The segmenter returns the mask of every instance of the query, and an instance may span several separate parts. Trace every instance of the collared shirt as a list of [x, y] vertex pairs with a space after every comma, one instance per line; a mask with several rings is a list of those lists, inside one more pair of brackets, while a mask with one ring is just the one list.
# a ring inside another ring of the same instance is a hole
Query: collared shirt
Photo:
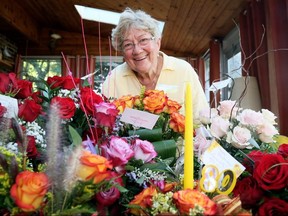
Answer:
[[[168, 56], [162, 52], [159, 53], [163, 56], [163, 66], [155, 89], [159, 90], [163, 90], [171, 100], [174, 100], [184, 107], [185, 87], [187, 82], [191, 82], [192, 90], [194, 118], [198, 116], [201, 109], [208, 107], [208, 104], [202, 87], [200, 83], [198, 75], [190, 64], [184, 60], [170, 56]], [[111, 71], [106, 78], [106, 79], [102, 86], [102, 92], [106, 97], [119, 98], [123, 96], [132, 95], [132, 96], [139, 95], [142, 86], [135, 74], [130, 68], [127, 63], [123, 63]]]

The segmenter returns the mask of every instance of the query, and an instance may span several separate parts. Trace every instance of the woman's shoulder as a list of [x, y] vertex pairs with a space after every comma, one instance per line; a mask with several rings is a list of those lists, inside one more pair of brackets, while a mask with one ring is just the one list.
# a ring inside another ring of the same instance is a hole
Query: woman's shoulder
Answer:
[[167, 55], [163, 53], [164, 63], [164, 67], [165, 69], [179, 71], [179, 70], [184, 71], [194, 71], [194, 70], [190, 63], [188, 62], [183, 58], [176, 57], [168, 55]]
[[123, 62], [123, 63], [119, 65], [109, 72], [109, 75], [118, 77], [121, 76], [126, 76], [131, 74], [131, 71], [129, 67], [126, 62]]

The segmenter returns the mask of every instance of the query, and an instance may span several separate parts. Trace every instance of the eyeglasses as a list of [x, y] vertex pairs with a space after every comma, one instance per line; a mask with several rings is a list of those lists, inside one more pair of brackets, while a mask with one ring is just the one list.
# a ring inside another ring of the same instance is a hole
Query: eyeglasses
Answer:
[[136, 43], [128, 42], [123, 44], [123, 51], [128, 51], [134, 49], [134, 48], [136, 45], [136, 44], [140, 47], [142, 48], [148, 45], [150, 41], [155, 39], [155, 37], [151, 37], [149, 38], [144, 38], [139, 40], [138, 43]]

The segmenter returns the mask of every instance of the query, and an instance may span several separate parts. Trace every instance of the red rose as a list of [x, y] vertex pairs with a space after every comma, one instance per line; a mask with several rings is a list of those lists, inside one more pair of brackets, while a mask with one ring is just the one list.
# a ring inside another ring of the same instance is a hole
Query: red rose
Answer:
[[14, 94], [15, 92], [16, 94], [15, 89], [17, 89], [17, 83], [16, 74], [14, 73], [0, 73], [0, 92], [4, 94], [7, 93], [12, 93], [14, 90]]
[[0, 103], [0, 118], [3, 117], [7, 110], [7, 108], [3, 106], [2, 107]]
[[243, 179], [239, 181], [238, 181], [233, 191], [233, 194], [236, 196], [240, 196], [241, 204], [242, 202], [242, 207], [245, 209], [250, 209], [255, 207], [259, 202], [261, 200], [264, 193], [264, 191], [260, 188], [258, 184], [253, 177], [247, 177]]
[[248, 154], [249, 160], [248, 158], [244, 158], [243, 163], [243, 164], [248, 172], [252, 174], [253, 173], [254, 165], [254, 164], [262, 159], [262, 157], [267, 153], [261, 152], [263, 151], [254, 150], [252, 151]]
[[19, 99], [24, 99], [32, 95], [32, 82], [31, 82], [27, 80], [17, 80], [18, 90], [18, 92], [15, 97]]
[[58, 76], [54, 76], [52, 77], [48, 77], [47, 82], [47, 84], [51, 87], [49, 88], [54, 89], [58, 87], [61, 87], [63, 83], [63, 81], [62, 77]]
[[283, 200], [282, 200], [278, 198], [272, 197], [274, 198], [270, 198], [262, 204], [258, 210], [258, 213], [255, 215], [260, 216], [265, 215], [265, 216], [288, 215], [288, 203]]
[[37, 92], [33, 92], [31, 96], [31, 97], [35, 102], [39, 104], [43, 102], [43, 99], [39, 96], [43, 96], [42, 95], [40, 91], [35, 91]]
[[63, 77], [63, 83], [62, 88], [69, 90], [71, 90], [75, 88], [80, 82], [80, 79], [79, 78], [75, 78], [71, 76], [68, 75], [68, 76]]
[[24, 121], [31, 122], [35, 120], [39, 115], [42, 111], [42, 107], [33, 100], [27, 99], [23, 101], [25, 102], [24, 103], [19, 105], [19, 109], [18, 116], [24, 120]]
[[95, 117], [97, 121], [97, 124], [105, 127], [109, 127], [111, 128], [115, 124], [116, 118], [119, 112], [114, 104], [110, 103], [102, 102], [100, 103], [95, 105], [96, 110]]
[[[115, 187], [111, 187], [111, 188], [105, 191], [100, 192], [95, 195], [95, 197], [98, 202], [101, 206], [109, 206], [116, 202], [115, 201], [119, 199], [120, 195], [120, 191]], [[113, 180], [116, 184], [123, 185], [122, 178], [118, 177], [116, 173], [114, 172], [110, 172], [110, 174], [106, 180], [110, 180], [115, 179]]]
[[254, 171], [253, 176], [258, 183], [261, 188], [265, 190], [275, 190], [282, 189], [287, 186], [288, 178], [288, 167], [285, 160], [281, 155], [273, 154], [268, 154], [263, 156], [261, 160], [255, 163], [255, 167]]
[[51, 103], [51, 105], [55, 104], [57, 105], [59, 110], [59, 114], [62, 119], [69, 119], [73, 117], [75, 113], [76, 109], [75, 103], [74, 103], [73, 99], [69, 98], [64, 98], [56, 96], [57, 97], [52, 98]]
[[36, 146], [36, 144], [35, 137], [33, 136], [27, 136], [28, 140], [28, 144], [26, 152], [27, 152], [27, 156], [30, 158], [34, 158], [37, 157], [38, 153]]
[[50, 85], [51, 89], [56, 89], [54, 88], [60, 87], [64, 89], [71, 90], [75, 88], [80, 82], [80, 79], [78, 78], [73, 78], [73, 77], [69, 75], [67, 76], [62, 77], [58, 76], [48, 77], [47, 82]]
[[85, 87], [80, 90], [81, 103], [80, 101], [81, 108], [84, 112], [90, 115], [93, 115], [95, 112], [95, 104], [98, 104], [103, 101], [103, 98], [99, 95], [94, 92], [90, 87]]
[[288, 144], [284, 144], [280, 145], [278, 149], [277, 154], [281, 155], [283, 158], [288, 159]]

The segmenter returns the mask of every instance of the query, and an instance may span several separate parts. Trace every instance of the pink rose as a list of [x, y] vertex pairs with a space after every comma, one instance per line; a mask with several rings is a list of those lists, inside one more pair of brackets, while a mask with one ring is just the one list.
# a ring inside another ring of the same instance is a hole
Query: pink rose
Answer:
[[[229, 117], [235, 118], [237, 114], [237, 111], [239, 111], [239, 107], [236, 106], [236, 101], [226, 100], [222, 101], [221, 100], [220, 105], [217, 109], [218, 109], [221, 117], [226, 118], [231, 118]], [[233, 108], [233, 112], [232, 110]]]
[[113, 127], [114, 124], [119, 111], [117, 109], [115, 105], [111, 103], [101, 102], [100, 103], [95, 105], [96, 110], [95, 117], [97, 121], [98, 125], [106, 127]]
[[125, 139], [117, 137], [113, 136], [115, 137], [112, 137], [109, 143], [109, 146], [105, 145], [101, 146], [103, 153], [108, 159], [112, 160], [113, 166], [119, 166], [127, 164], [130, 159], [134, 156], [134, 153], [130, 146], [126, 141]]
[[205, 127], [201, 127], [196, 129], [195, 128], [196, 134], [196, 135], [194, 139], [194, 152], [200, 155], [210, 146], [211, 142], [211, 140], [209, 140], [205, 137], [210, 135], [207, 134], [209, 133]]
[[245, 109], [237, 116], [237, 120], [239, 120], [241, 124], [246, 125], [252, 126], [256, 127], [262, 124], [264, 120], [263, 115], [260, 113], [249, 109]]
[[229, 129], [229, 126], [230, 124], [228, 119], [223, 119], [222, 117], [218, 116], [212, 119], [211, 128], [211, 133], [215, 138], [219, 139], [226, 135]]
[[269, 143], [274, 142], [273, 137], [274, 135], [278, 134], [278, 130], [274, 127], [275, 126], [267, 122], [265, 123], [264, 123], [260, 126], [257, 128], [257, 133], [259, 134], [259, 138], [262, 142], [267, 143]]
[[157, 154], [154, 148], [153, 144], [148, 141], [144, 141], [139, 139], [136, 139], [134, 145], [134, 154], [135, 152], [134, 158], [138, 160], [142, 160], [144, 163], [149, 162], [154, 158], [158, 155]]
[[252, 136], [250, 130], [249, 130], [246, 128], [238, 126], [236, 126], [233, 130], [231, 134], [231, 144], [235, 147], [239, 149], [243, 149], [250, 145], [249, 140], [250, 140]]
[[201, 110], [199, 114], [199, 120], [202, 122], [200, 123], [207, 125], [205, 124], [209, 124], [211, 123], [211, 119], [212, 119], [218, 115], [218, 113], [217, 109], [213, 108], [206, 108], [202, 110]]

